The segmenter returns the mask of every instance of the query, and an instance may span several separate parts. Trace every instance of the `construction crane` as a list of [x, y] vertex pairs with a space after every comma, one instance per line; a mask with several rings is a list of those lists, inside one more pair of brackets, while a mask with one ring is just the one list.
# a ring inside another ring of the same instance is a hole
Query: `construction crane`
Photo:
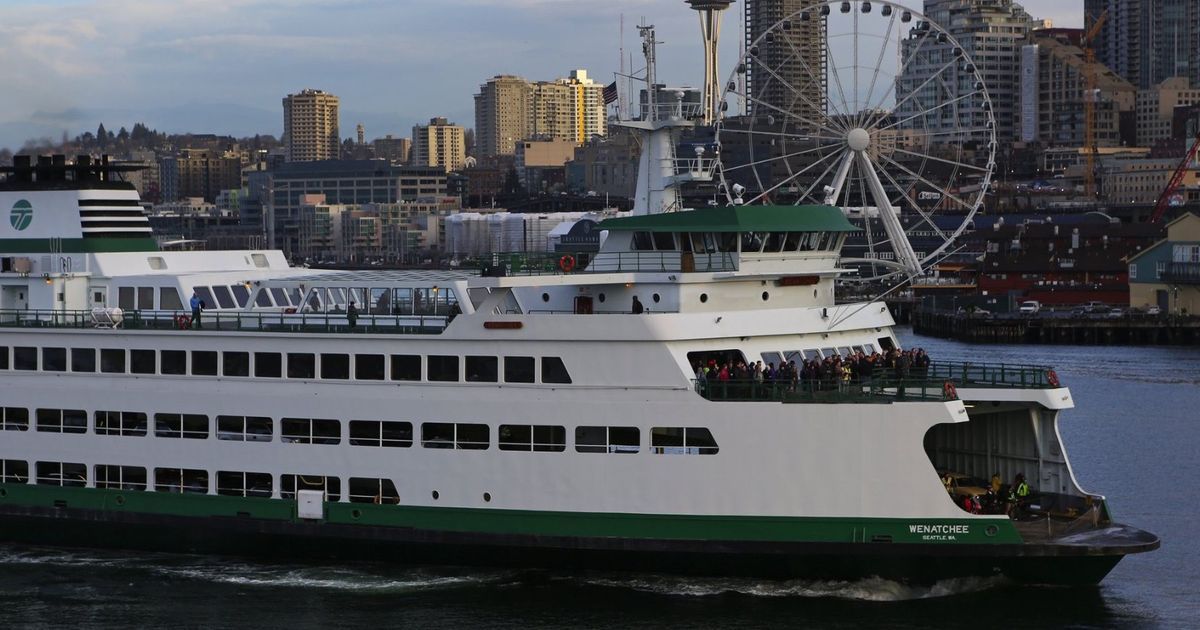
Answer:
[[1197, 136], [1182, 160], [1176, 168], [1167, 186], [1160, 195], [1150, 220], [1152, 224], [1160, 221], [1164, 215], [1167, 208], [1171, 206], [1174, 197], [1182, 183], [1188, 171], [1200, 150], [1200, 124], [1198, 124]]
[[1086, 83], [1084, 98], [1085, 119], [1084, 124], [1084, 147], [1086, 167], [1084, 178], [1086, 196], [1090, 199], [1095, 199], [1096, 195], [1095, 167], [1097, 152], [1095, 129], [1096, 103], [1099, 98], [1097, 86], [1097, 70], [1095, 50], [1092, 45], [1108, 17], [1107, 8], [1095, 20], [1091, 28], [1086, 31], [1081, 41], [1085, 60], [1084, 72]]

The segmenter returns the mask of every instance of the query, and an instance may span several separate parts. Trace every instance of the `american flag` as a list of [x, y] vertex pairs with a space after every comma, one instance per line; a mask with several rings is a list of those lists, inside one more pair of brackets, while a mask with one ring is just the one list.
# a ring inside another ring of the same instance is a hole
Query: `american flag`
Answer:
[[603, 97], [605, 105], [610, 104], [618, 100], [618, 90], [616, 80], [614, 82], [606, 86], [603, 91]]

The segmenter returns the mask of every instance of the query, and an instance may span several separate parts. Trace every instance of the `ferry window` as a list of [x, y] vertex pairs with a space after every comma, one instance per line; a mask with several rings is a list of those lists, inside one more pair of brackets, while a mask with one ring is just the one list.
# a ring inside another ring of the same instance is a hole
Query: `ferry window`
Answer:
[[497, 382], [498, 378], [498, 361], [497, 357], [482, 356], [467, 356], [465, 360], [466, 378], [467, 382]]
[[826, 348], [822, 348], [821, 351], [823, 358], [830, 358], [836, 354], [836, 350], [831, 347]]
[[799, 247], [803, 237], [803, 233], [799, 232], [788, 232], [786, 238], [785, 245], [784, 243], [783, 251], [787, 252], [796, 251]]
[[838, 347], [837, 350], [839, 355], [843, 357], [849, 357], [852, 353], [849, 347]]
[[576, 451], [582, 453], [637, 453], [640, 445], [640, 430], [636, 427], [581, 426], [576, 428], [575, 435]]
[[29, 414], [27, 409], [23, 408], [8, 407], [4, 407], [0, 409], [0, 429], [7, 431], [27, 431], [29, 427]]
[[459, 357], [455, 356], [446, 356], [432, 355], [428, 357], [428, 381], [459, 381]]
[[154, 468], [155, 492], [208, 494], [208, 474], [207, 470], [178, 468]]
[[567, 384], [571, 384], [572, 380], [561, 358], [557, 357], [542, 357], [542, 383]]
[[385, 380], [385, 364], [384, 355], [355, 355], [355, 378], [359, 380]]
[[332, 419], [311, 419], [283, 418], [281, 422], [281, 441], [285, 443], [335, 445], [340, 443], [340, 421]]
[[273, 426], [272, 418], [265, 417], [250, 417], [218, 415], [217, 420], [217, 439], [228, 441], [261, 442], [272, 442]]
[[877, 340], [879, 343], [881, 350], [881, 352], [885, 353], [895, 348], [895, 345], [890, 337], [882, 337]]
[[126, 354], [124, 349], [100, 349], [100, 362], [101, 372], [108, 373], [126, 373]]
[[9, 351], [8, 347], [0, 347], [0, 369], [6, 370], [10, 369], [9, 362]]
[[193, 375], [217, 376], [218, 353], [214, 351], [192, 351], [191, 358]]
[[182, 302], [178, 290], [174, 287], [163, 287], [159, 289], [159, 308], [162, 310], [168, 310], [172, 311], [183, 310]]
[[864, 347], [860, 345], [856, 345], [852, 347], [852, 350], [856, 353], [864, 352]]
[[71, 372], [96, 372], [96, 353], [95, 349], [87, 348], [71, 348]]
[[272, 475], [268, 473], [228, 471], [218, 471], [216, 475], [217, 494], [227, 496], [250, 497], [270, 498], [272, 494]]
[[719, 449], [708, 428], [698, 428], [654, 427], [651, 431], [651, 442], [652, 452], [656, 454], [692, 454], [707, 455], [716, 454]]
[[465, 450], [486, 450], [489, 445], [489, 427], [483, 424], [451, 423], [422, 423], [422, 446], [426, 448], [456, 449]]
[[741, 235], [741, 252], [754, 253], [761, 252], [763, 245], [763, 239], [764, 233], [748, 232], [743, 232]]
[[138, 309], [141, 310], [154, 310], [154, 287], [138, 287], [137, 289]]
[[295, 499], [297, 491], [304, 490], [313, 490], [325, 492], [325, 500], [329, 502], [338, 502], [340, 498], [340, 479], [336, 477], [327, 477], [312, 475], [304, 475], [287, 474], [281, 475], [280, 494], [282, 499]]
[[161, 366], [161, 373], [165, 375], [187, 375], [187, 352], [179, 350], [164, 350], [160, 352]]
[[249, 301], [250, 290], [243, 283], [238, 285], [232, 285], [230, 288], [233, 292], [236, 304], [239, 308], [244, 308]]
[[20, 460], [0, 460], [0, 483], [28, 483], [29, 477], [29, 469], [28, 462]]
[[393, 482], [388, 479], [364, 478], [355, 478], [351, 477], [348, 484], [348, 494], [350, 502], [357, 503], [373, 503], [377, 505], [383, 504], [392, 505], [400, 503], [400, 498]]
[[674, 234], [666, 232], [655, 232], [653, 234], [654, 248], [659, 251], [675, 251], [676, 249]]
[[155, 433], [156, 437], [192, 439], [207, 439], [209, 434], [209, 423], [207, 415], [159, 413], [155, 415]]
[[134, 349], [129, 351], [130, 365], [130, 371], [135, 374], [155, 374], [157, 371], [155, 351], [146, 349]]
[[67, 370], [66, 348], [42, 348], [42, 369], [45, 371], [63, 372]]
[[33, 347], [13, 347], [13, 367], [17, 370], [33, 371], [38, 369], [38, 349]]
[[331, 354], [323, 353], [321, 356], [321, 378], [343, 380], [349, 379], [349, 355], [343, 354]]
[[216, 285], [211, 288], [221, 309], [231, 309], [235, 308], [235, 302], [227, 286], [221, 285]]
[[350, 424], [349, 443], [355, 446], [394, 447], [411, 447], [413, 440], [413, 428], [411, 422], [351, 420]]
[[773, 365], [777, 367], [783, 365], [783, 356], [777, 352], [768, 352], [760, 354], [765, 365]]
[[418, 355], [391, 355], [391, 376], [392, 380], [403, 381], [421, 381], [421, 357]]
[[144, 491], [147, 487], [147, 470], [143, 467], [97, 464], [94, 468], [95, 488], [134, 491]]
[[258, 352], [254, 354], [254, 376], [261, 378], [279, 378], [283, 376], [283, 360], [279, 353], [275, 352]]
[[257, 307], [264, 307], [268, 308], [273, 306], [270, 293], [267, 289], [261, 289], [255, 293], [255, 297], [254, 302]]
[[806, 349], [802, 351], [802, 359], [807, 360], [820, 360], [821, 356], [818, 350], [814, 349]]
[[876, 348], [874, 344], [867, 343], [869, 344], [864, 344], [864, 349], [865, 353], [869, 354], [873, 354], [876, 352]]
[[127, 436], [139, 437], [147, 435], [147, 414], [139, 412], [98, 411], [94, 412], [94, 427], [96, 435]]
[[264, 254], [258, 253], [252, 253], [251, 258], [255, 267], [260, 268], [265, 268], [269, 267], [269, 262]]
[[287, 293], [283, 288], [277, 287], [273, 287], [269, 290], [274, 301], [277, 306], [285, 307], [292, 304], [288, 299]]
[[785, 232], [773, 232], [768, 235], [768, 238], [764, 248], [764, 252], [771, 253], [779, 253], [784, 245], [787, 233]]
[[87, 483], [87, 468], [85, 464], [79, 463], [47, 462], [38, 461], [36, 465], [36, 483], [40, 485], [46, 485], [68, 487], [85, 487]]
[[124, 310], [136, 310], [135, 301], [135, 287], [118, 287], [118, 307]]
[[85, 411], [81, 410], [36, 409], [37, 432], [66, 433], [87, 433], [87, 415]]
[[498, 443], [500, 450], [513, 451], [556, 452], [564, 452], [566, 443], [566, 432], [564, 427], [547, 425], [500, 425], [498, 433]]
[[229, 377], [250, 377], [250, 361], [248, 352], [236, 352], [226, 351], [222, 353], [223, 375]]
[[217, 303], [208, 287], [194, 287], [194, 291], [203, 303], [206, 309], [216, 307]]
[[512, 383], [535, 383], [535, 361], [533, 357], [504, 357], [505, 382]]
[[288, 353], [288, 378], [305, 379], [310, 379], [315, 378], [316, 371], [315, 364], [315, 355], [311, 354], [304, 354]]
[[632, 249], [636, 251], [645, 251], [654, 250], [653, 241], [650, 232], [634, 232], [632, 242]]

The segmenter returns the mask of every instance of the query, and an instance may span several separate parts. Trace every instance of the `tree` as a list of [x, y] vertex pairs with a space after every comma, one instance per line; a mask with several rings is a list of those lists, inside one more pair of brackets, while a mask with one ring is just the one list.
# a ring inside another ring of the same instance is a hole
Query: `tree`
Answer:
[[108, 134], [103, 123], [100, 123], [97, 130], [96, 134], [99, 146], [102, 149], [107, 145]]

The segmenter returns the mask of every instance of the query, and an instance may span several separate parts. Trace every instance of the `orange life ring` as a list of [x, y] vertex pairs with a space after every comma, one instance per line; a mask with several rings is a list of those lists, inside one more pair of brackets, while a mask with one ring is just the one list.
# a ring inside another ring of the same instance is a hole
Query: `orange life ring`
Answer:
[[566, 273], [572, 272], [576, 266], [576, 262], [573, 256], [569, 255], [563, 255], [558, 262], [560, 270]]
[[1060, 382], [1055, 371], [1051, 369], [1052, 370], [1048, 370], [1047, 375], [1048, 384], [1052, 387], [1056, 388], [1060, 387]]
[[958, 398], [955, 385], [952, 381], [945, 381], [943, 391], [944, 399], [949, 400], [957, 400]]

